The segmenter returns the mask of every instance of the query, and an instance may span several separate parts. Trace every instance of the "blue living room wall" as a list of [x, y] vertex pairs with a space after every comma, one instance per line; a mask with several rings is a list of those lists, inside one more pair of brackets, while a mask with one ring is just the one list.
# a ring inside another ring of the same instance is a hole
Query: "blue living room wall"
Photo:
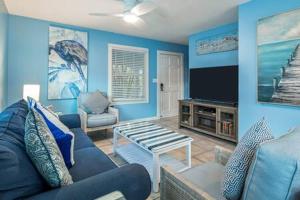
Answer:
[[217, 27], [216, 28], [194, 34], [189, 37], [189, 68], [196, 68], [209, 67], [224, 66], [237, 65], [238, 63], [238, 52], [237, 50], [210, 54], [197, 56], [196, 51], [196, 41], [200, 39], [205, 39], [205, 38], [224, 33], [235, 30], [238, 30], [238, 23], [231, 23], [233, 24], [229, 24]]
[[256, 121], [264, 116], [269, 122], [275, 136], [279, 136], [285, 133], [289, 129], [295, 126], [300, 126], [300, 107], [274, 105], [268, 104], [262, 104], [257, 102], [257, 61], [256, 38], [256, 31], [258, 19], [270, 16], [295, 9], [300, 8], [300, 1], [296, 0], [253, 0], [248, 3], [244, 4], [239, 7], [239, 83], [239, 138], [244, 135], [245, 131]]
[[7, 77], [7, 44], [8, 20], [8, 16], [6, 8], [2, 1], [0, 1], [0, 111], [2, 110], [6, 102], [6, 97]]
[[185, 68], [185, 77], [187, 78], [188, 64], [188, 47], [184, 45], [180, 45], [142, 38], [108, 32], [65, 25], [23, 17], [9, 15], [9, 22], [8, 63], [9, 61], [8, 76], [8, 104], [12, 103], [22, 97], [22, 90], [23, 84], [41, 84], [41, 93], [40, 98], [41, 102], [47, 105], [51, 104], [55, 106], [57, 110], [66, 113], [72, 113], [76, 112], [76, 100], [47, 100], [47, 77], [48, 55], [48, 29], [50, 25], [54, 25], [86, 31], [88, 32], [89, 42], [88, 91], [94, 91], [98, 89], [107, 92], [108, 86], [108, 45], [109, 43], [141, 47], [149, 49], [149, 103], [145, 104], [138, 104], [120, 105], [121, 120], [131, 120], [141, 118], [156, 117], [157, 93], [156, 83], [151, 82], [157, 75], [157, 50], [177, 52], [183, 53], [185, 58], [184, 66]]

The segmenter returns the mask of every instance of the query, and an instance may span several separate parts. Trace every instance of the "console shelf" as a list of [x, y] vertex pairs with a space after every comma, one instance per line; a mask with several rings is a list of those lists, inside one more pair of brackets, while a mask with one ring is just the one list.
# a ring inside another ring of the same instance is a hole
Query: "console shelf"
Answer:
[[207, 101], [203, 102], [195, 100], [179, 100], [179, 128], [183, 127], [192, 129], [196, 131], [210, 135], [233, 142], [237, 142], [237, 107], [232, 105], [225, 104], [214, 102], [209, 102]]

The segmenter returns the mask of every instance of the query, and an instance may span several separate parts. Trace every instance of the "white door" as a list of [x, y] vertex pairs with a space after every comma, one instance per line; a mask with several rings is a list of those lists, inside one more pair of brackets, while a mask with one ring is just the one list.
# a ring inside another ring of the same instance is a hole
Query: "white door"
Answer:
[[158, 72], [159, 77], [158, 78], [159, 105], [159, 109], [160, 117], [167, 117], [174, 116], [178, 115], [178, 100], [182, 98], [182, 89], [183, 81], [182, 74], [183, 68], [182, 59], [182, 55], [178, 54], [169, 53], [159, 53], [158, 56], [159, 61]]

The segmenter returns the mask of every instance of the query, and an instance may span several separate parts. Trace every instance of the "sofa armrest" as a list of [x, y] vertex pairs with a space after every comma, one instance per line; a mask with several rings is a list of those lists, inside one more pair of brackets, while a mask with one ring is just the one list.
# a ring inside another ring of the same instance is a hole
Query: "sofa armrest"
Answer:
[[68, 114], [64, 115], [60, 115], [59, 117], [60, 121], [70, 129], [76, 128], [80, 128], [81, 124], [80, 116], [77, 114]]
[[225, 165], [226, 165], [226, 164], [228, 161], [230, 157], [233, 152], [231, 150], [218, 146], [216, 146], [215, 149], [215, 161], [220, 164]]
[[116, 108], [111, 106], [108, 108], [108, 112], [116, 116], [117, 116], [117, 123], [119, 123], [119, 110]]
[[93, 200], [97, 198], [101, 197], [115, 191], [120, 191], [124, 195], [127, 200], [144, 200], [150, 195], [151, 189], [151, 183], [149, 175], [145, 168], [143, 166], [136, 164], [131, 164], [118, 168], [113, 169], [91, 177], [82, 180], [74, 183], [73, 184], [56, 189], [33, 196], [29, 198], [35, 200], [39, 199], [66, 200], [70, 199], [75, 200]]
[[85, 131], [83, 132], [87, 133], [87, 117], [88, 115], [82, 108], [78, 107], [78, 114], [80, 115], [81, 123], [81, 128]]

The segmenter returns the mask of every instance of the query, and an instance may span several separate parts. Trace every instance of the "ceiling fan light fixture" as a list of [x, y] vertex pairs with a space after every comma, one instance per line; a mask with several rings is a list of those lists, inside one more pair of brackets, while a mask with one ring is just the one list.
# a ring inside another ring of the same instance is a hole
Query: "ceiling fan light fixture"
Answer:
[[126, 13], [125, 15], [124, 13], [123, 19], [125, 22], [133, 24], [137, 22], [139, 19], [140, 18], [136, 15], [132, 13]]

